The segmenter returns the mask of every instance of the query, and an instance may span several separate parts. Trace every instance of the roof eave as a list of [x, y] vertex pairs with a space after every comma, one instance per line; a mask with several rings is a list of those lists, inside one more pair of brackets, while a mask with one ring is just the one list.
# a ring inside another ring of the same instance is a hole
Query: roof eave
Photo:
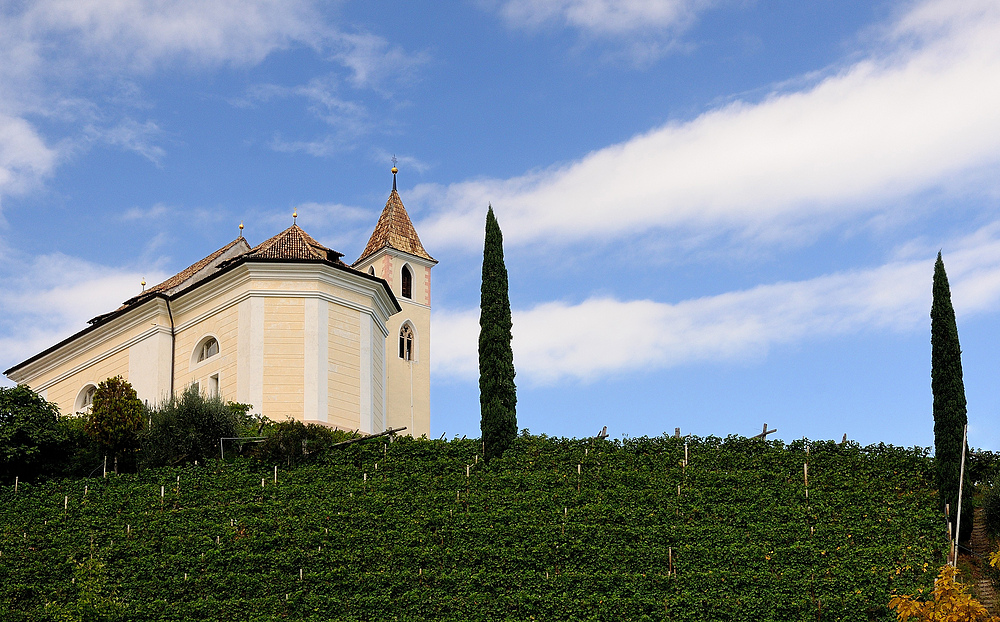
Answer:
[[351, 264], [352, 268], [383, 253], [391, 251], [401, 254], [420, 262], [433, 266], [439, 264], [438, 260], [433, 258], [428, 255], [426, 257], [414, 254], [394, 247], [389, 244], [387, 244], [368, 254], [361, 257]]
[[102, 315], [90, 320], [90, 325], [42, 351], [4, 371], [3, 375], [7, 376], [54, 352], [68, 344], [103, 326], [112, 320], [122, 316], [139, 308], [147, 302], [159, 298], [169, 301], [170, 297], [164, 294], [156, 292], [130, 306]]

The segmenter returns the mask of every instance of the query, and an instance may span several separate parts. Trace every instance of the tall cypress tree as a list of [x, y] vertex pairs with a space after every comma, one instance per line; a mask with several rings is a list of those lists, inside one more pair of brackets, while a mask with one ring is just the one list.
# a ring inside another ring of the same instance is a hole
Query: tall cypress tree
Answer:
[[517, 435], [515, 373], [511, 343], [512, 337], [512, 323], [508, 291], [508, 277], [503, 255], [502, 234], [491, 205], [487, 213], [482, 274], [479, 350], [481, 418], [481, 428], [484, 445], [484, 458], [488, 460], [503, 453], [513, 442]]
[[967, 422], [967, 408], [961, 361], [961, 352], [955, 315], [951, 300], [950, 287], [940, 251], [935, 265], [933, 281], [933, 296], [931, 312], [932, 378], [936, 479], [941, 504], [950, 503], [953, 518], [957, 506], [964, 428]]

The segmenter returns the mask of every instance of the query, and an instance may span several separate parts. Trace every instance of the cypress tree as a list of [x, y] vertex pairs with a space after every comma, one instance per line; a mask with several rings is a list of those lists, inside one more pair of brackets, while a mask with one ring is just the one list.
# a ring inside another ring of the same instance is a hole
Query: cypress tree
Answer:
[[967, 422], [967, 408], [961, 361], [961, 352], [955, 315], [951, 300], [950, 287], [940, 251], [934, 268], [932, 306], [931, 311], [932, 381], [936, 480], [941, 504], [951, 504], [952, 519], [957, 507], [964, 428]]
[[482, 438], [484, 445], [484, 457], [487, 461], [496, 456], [500, 456], [513, 442], [517, 435], [515, 373], [511, 343], [512, 337], [512, 323], [508, 291], [508, 277], [503, 255], [502, 233], [490, 205], [486, 222], [481, 291], [481, 308], [479, 346], [481, 419]]

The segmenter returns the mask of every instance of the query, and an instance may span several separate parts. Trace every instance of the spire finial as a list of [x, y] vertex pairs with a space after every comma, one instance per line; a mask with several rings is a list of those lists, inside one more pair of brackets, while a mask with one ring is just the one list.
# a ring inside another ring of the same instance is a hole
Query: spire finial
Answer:
[[144, 292], [146, 284], [146, 282], [144, 278], [143, 278], [141, 282], [142, 291]]
[[396, 165], [398, 161], [394, 154], [391, 159], [393, 166], [391, 169], [393, 176], [393, 190], [396, 190], [396, 176], [398, 169]]
[[293, 227], [296, 223], [297, 215], [297, 210], [293, 210]]
[[243, 233], [244, 225], [242, 219], [239, 225], [239, 238], [241, 238], [243, 237]]

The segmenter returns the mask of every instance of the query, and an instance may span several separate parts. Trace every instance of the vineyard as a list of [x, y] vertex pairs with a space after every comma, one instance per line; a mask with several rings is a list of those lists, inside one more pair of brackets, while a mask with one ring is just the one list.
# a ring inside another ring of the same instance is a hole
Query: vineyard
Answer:
[[484, 465], [478, 441], [374, 440], [330, 452], [319, 463], [287, 469], [244, 459], [173, 469], [149, 469], [136, 474], [0, 488], [0, 617], [4, 621], [80, 619], [139, 620], [748, 620], [893, 620], [887, 606], [891, 594], [930, 586], [948, 545], [926, 450], [851, 444], [766, 441], [735, 437], [572, 440], [524, 435], [503, 458]]

